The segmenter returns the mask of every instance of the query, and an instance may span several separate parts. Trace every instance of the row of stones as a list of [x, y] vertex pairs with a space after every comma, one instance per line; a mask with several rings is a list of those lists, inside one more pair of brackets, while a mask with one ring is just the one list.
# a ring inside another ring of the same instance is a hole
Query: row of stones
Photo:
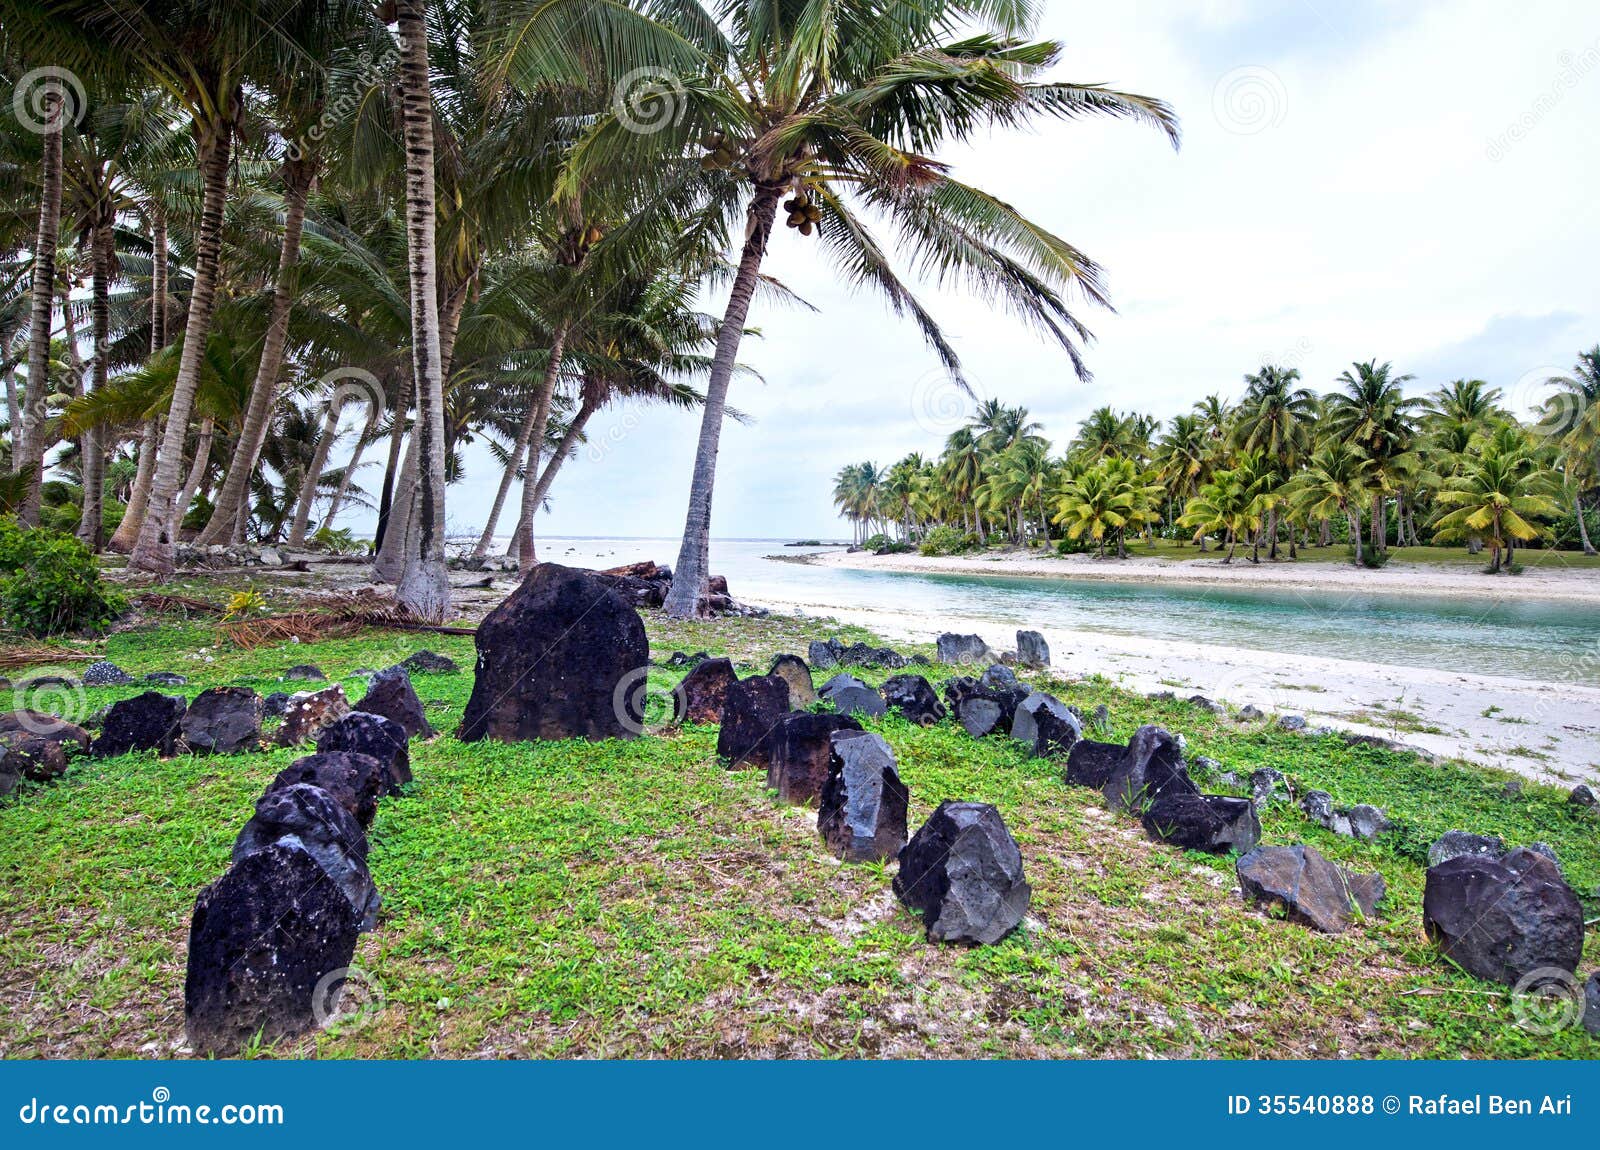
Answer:
[[381, 899], [367, 866], [369, 832], [381, 798], [397, 794], [410, 779], [409, 738], [432, 733], [405, 668], [395, 667], [375, 675], [357, 710], [350, 710], [338, 685], [302, 697], [292, 710], [299, 738], [314, 737], [316, 753], [294, 761], [270, 782], [232, 848], [230, 870], [199, 892], [191, 922], [185, 988], [185, 1021], [190, 1047], [203, 1054], [234, 1054], [255, 1037], [269, 1041], [305, 1032], [334, 1018], [348, 978], [358, 933], [375, 928]]

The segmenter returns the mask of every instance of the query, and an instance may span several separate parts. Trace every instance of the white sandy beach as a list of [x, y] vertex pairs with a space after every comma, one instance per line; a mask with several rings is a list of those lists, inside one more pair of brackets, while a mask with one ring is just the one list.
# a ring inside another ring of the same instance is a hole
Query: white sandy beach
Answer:
[[1571, 570], [1531, 564], [1518, 575], [1486, 576], [1475, 567], [1463, 569], [1412, 564], [1372, 570], [1358, 569], [1346, 563], [1311, 561], [1252, 564], [1238, 555], [1230, 565], [1216, 559], [1171, 560], [1155, 557], [1101, 560], [1089, 555], [1055, 556], [1023, 551], [986, 553], [981, 556], [927, 557], [915, 554], [879, 556], [840, 549], [811, 556], [812, 563], [858, 569], [977, 575], [1043, 576], [1067, 579], [1338, 591], [1364, 591], [1391, 594], [1467, 595], [1477, 597], [1510, 596], [1583, 601], [1600, 608], [1600, 570]]
[[[1303, 714], [1310, 722], [1396, 739], [1448, 757], [1457, 757], [1549, 781], [1600, 781], [1600, 689], [1579, 681], [1541, 681], [1078, 630], [1044, 630], [1057, 668], [1075, 676], [1102, 674], [1138, 692], [1173, 691], [1181, 697], [1198, 693], [1239, 706], [1251, 703], [1273, 714]], [[1420, 569], [1358, 571], [1333, 564], [1262, 565], [1134, 560], [1103, 563], [1085, 557], [980, 559], [848, 554], [841, 551], [817, 555], [812, 562], [858, 568], [979, 574], [998, 569], [1007, 574], [1103, 579], [1311, 588], [1334, 594], [1350, 590], [1482, 595], [1486, 592], [1573, 601], [1574, 610], [1600, 610], [1600, 572], [1534, 571], [1501, 582], [1472, 572]], [[926, 642], [946, 630], [977, 632], [996, 650], [1015, 647], [1015, 634], [977, 620], [876, 609], [842, 610], [830, 606], [825, 614], [868, 627], [892, 639]], [[811, 603], [766, 599], [765, 604], [781, 610], [818, 613]], [[1591, 669], [1598, 651], [1574, 652], [1573, 666]]]

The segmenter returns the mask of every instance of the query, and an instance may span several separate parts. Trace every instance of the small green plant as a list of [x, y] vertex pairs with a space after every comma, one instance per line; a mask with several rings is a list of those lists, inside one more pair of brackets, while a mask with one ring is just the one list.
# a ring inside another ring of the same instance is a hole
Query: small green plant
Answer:
[[968, 549], [968, 538], [955, 528], [945, 525], [941, 525], [930, 530], [919, 548], [921, 554], [927, 556], [940, 556], [960, 554]]
[[366, 550], [366, 543], [355, 538], [349, 528], [332, 528], [323, 526], [313, 533], [309, 542], [314, 549], [338, 555], [355, 554]]
[[46, 528], [23, 528], [11, 517], [0, 518], [0, 618], [6, 627], [37, 637], [72, 631], [101, 628], [118, 617], [126, 607], [123, 597], [105, 585], [87, 547], [70, 535]]
[[263, 613], [267, 610], [267, 602], [264, 596], [253, 587], [234, 592], [229, 599], [221, 622], [226, 623], [242, 617]]

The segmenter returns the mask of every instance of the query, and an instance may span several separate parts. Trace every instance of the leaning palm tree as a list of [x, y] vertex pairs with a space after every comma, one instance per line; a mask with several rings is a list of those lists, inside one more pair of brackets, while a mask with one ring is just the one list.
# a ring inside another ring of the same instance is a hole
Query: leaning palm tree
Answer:
[[1304, 469], [1287, 485], [1284, 493], [1292, 510], [1308, 519], [1327, 520], [1340, 515], [1345, 519], [1357, 567], [1364, 563], [1361, 529], [1361, 509], [1368, 496], [1370, 461], [1357, 449], [1335, 439], [1324, 444], [1310, 456]]
[[952, 178], [932, 150], [971, 139], [985, 128], [1018, 126], [1042, 117], [1117, 116], [1152, 122], [1176, 142], [1175, 117], [1162, 102], [1101, 87], [1037, 80], [1059, 55], [1059, 45], [1024, 41], [1036, 14], [1026, 7], [948, 0], [887, 6], [863, 0], [796, 0], [778, 5], [730, 0], [709, 10], [694, 0], [663, 0], [648, 9], [699, 53], [698, 67], [601, 115], [566, 165], [559, 192], [573, 199], [596, 172], [636, 169], [665, 180], [697, 163], [714, 174], [704, 211], [725, 220], [743, 218], [744, 241], [721, 327], [698, 442], [682, 544], [666, 609], [674, 617], [695, 616], [706, 580], [713, 491], [720, 435], [738, 347], [780, 204], [792, 230], [819, 237], [822, 250], [849, 281], [877, 287], [897, 313], [910, 312], [947, 369], [958, 371], [957, 356], [934, 320], [901, 280], [859, 211], [885, 218], [900, 234], [896, 247], [937, 278], [965, 280], [1056, 340], [1085, 375], [1077, 343], [1088, 334], [1061, 296], [1074, 287], [1093, 303], [1106, 302], [1098, 267], [1083, 254], [993, 197]]

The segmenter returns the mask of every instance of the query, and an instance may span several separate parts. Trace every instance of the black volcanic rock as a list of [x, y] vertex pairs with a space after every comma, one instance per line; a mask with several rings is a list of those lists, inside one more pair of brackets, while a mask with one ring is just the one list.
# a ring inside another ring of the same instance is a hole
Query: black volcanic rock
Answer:
[[1479, 977], [1514, 986], [1525, 974], [1546, 967], [1575, 971], [1583, 950], [1583, 914], [1581, 905], [1554, 862], [1536, 851], [1517, 848], [1501, 858], [1465, 854], [1427, 869], [1422, 920], [1428, 935], [1452, 961]]
[[107, 712], [101, 734], [91, 745], [90, 753], [96, 757], [111, 757], [137, 750], [156, 749], [163, 757], [173, 754], [181, 720], [187, 707], [186, 700], [180, 696], [169, 696], [151, 691], [112, 704]]
[[544, 562], [479, 625], [475, 639], [478, 653], [474, 684], [459, 734], [467, 743], [487, 738], [508, 742], [543, 739], [631, 737], [643, 724], [643, 715], [628, 713], [626, 684], [644, 672], [650, 658], [642, 619], [632, 606], [590, 573]]
[[717, 752], [730, 768], [753, 767], [765, 770], [770, 764], [780, 725], [789, 711], [788, 684], [777, 676], [752, 676], [729, 685], [720, 727]]
[[829, 770], [819, 799], [818, 830], [831, 853], [846, 862], [876, 861], [895, 857], [906, 843], [909, 793], [898, 776], [894, 754], [880, 735], [852, 730], [843, 730], [832, 734]]
[[1021, 922], [1031, 899], [1031, 889], [1025, 880], [1021, 855], [997, 808], [984, 803], [944, 801], [901, 852], [893, 889], [904, 905], [921, 912], [931, 940], [992, 944], [999, 941]]
[[409, 748], [405, 730], [400, 724], [382, 716], [360, 711], [352, 711], [324, 727], [318, 735], [316, 746], [319, 753], [343, 752], [371, 756], [384, 766], [383, 794], [393, 794], [413, 778], [409, 765]]
[[196, 902], [190, 929], [185, 994], [185, 1022], [190, 1043], [200, 1054], [237, 1055], [258, 1033], [266, 1042], [310, 1031], [318, 1023], [312, 1000], [321, 980], [350, 965], [361, 920], [346, 895], [304, 847], [280, 841], [245, 856], [222, 877], [202, 890]]

